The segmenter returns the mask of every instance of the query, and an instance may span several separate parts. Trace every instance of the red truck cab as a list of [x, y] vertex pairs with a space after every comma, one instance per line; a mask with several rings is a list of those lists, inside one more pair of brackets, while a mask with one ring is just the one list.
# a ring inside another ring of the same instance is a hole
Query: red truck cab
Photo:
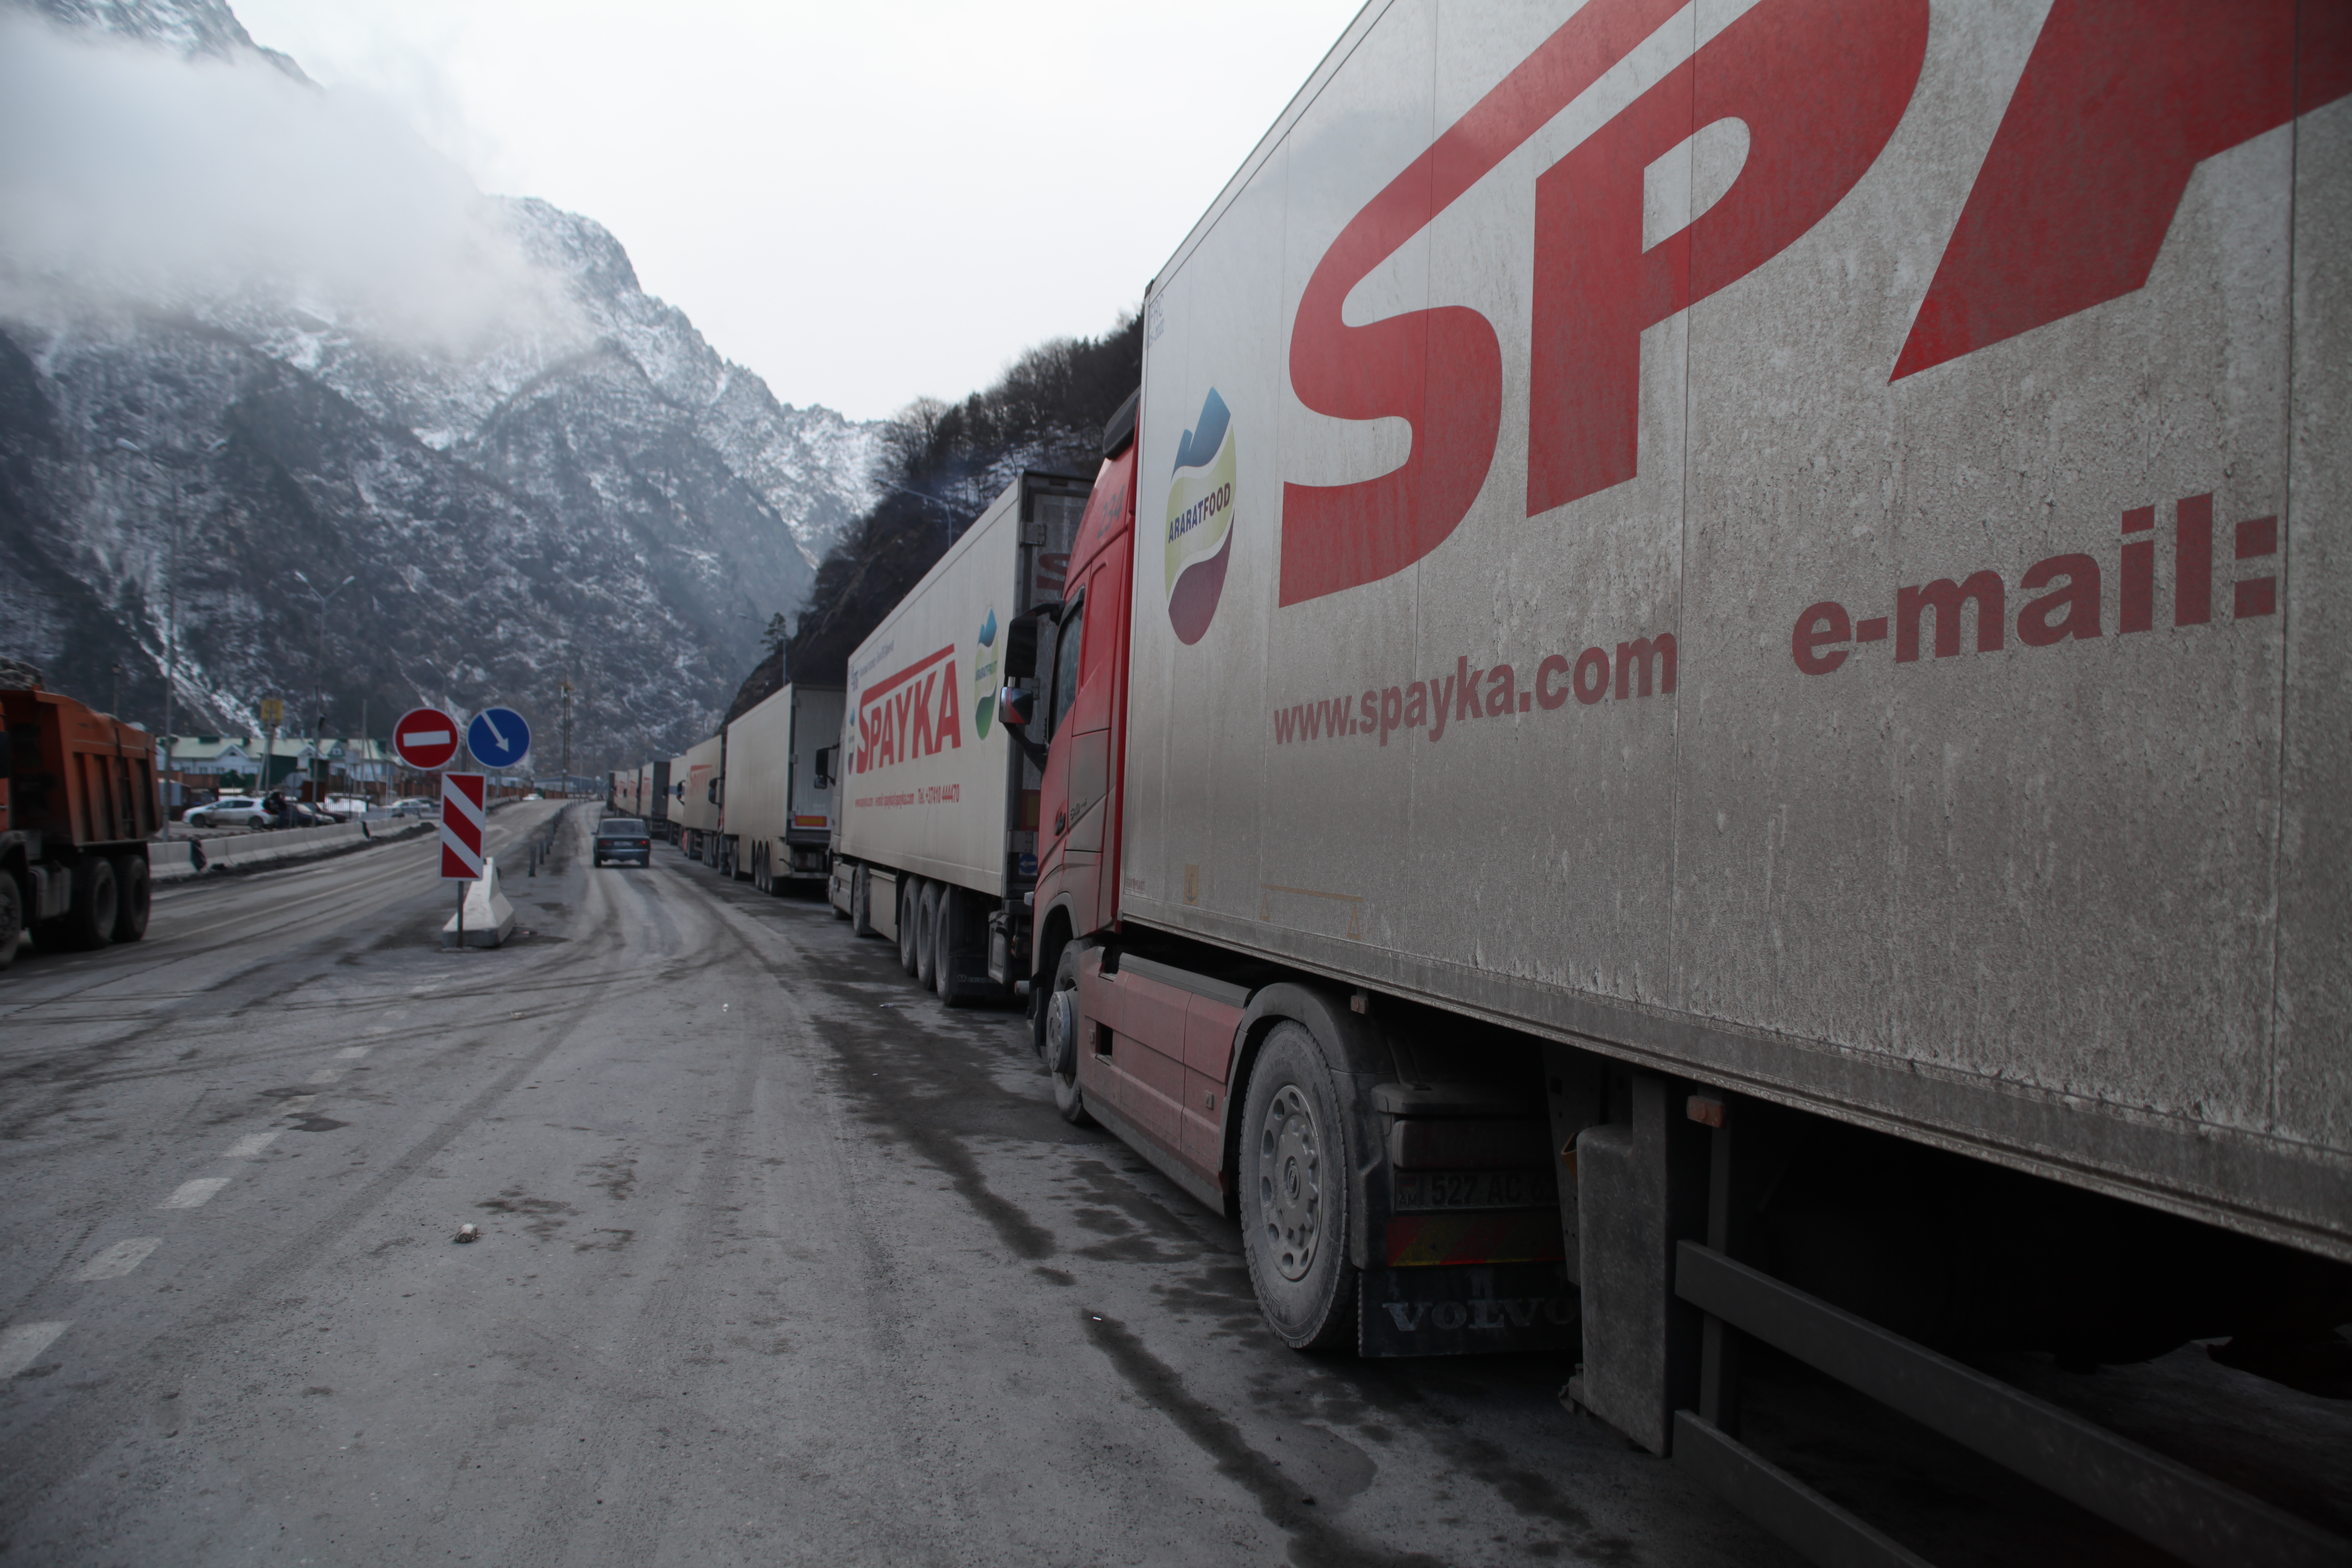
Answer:
[[1131, 616], [1137, 532], [1137, 460], [1130, 407], [1118, 420], [1076, 538], [1050, 659], [1038, 669], [1041, 727], [1051, 739], [1041, 787], [1034, 981], [1039, 1040], [1065, 1115], [1104, 1122], [1198, 1197], [1220, 1209], [1229, 1207], [1232, 1166], [1223, 1114], [1236, 1036], [1248, 992], [1129, 953], [1105, 963], [1118, 931]]

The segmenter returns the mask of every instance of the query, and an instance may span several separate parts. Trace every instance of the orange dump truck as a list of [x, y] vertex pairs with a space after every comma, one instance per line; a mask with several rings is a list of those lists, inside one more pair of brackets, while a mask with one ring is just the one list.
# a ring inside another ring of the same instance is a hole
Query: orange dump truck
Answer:
[[26, 924], [45, 949], [93, 948], [144, 936], [152, 892], [146, 841], [158, 833], [162, 817], [153, 740], [144, 731], [59, 694], [37, 689], [0, 690], [0, 968], [12, 962]]

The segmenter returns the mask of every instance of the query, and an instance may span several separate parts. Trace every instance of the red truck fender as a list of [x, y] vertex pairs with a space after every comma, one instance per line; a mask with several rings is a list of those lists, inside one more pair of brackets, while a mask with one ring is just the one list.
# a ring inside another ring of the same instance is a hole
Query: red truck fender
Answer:
[[1397, 1078], [1394, 1053], [1369, 1016], [1351, 1011], [1349, 993], [1334, 986], [1286, 981], [1269, 984], [1253, 994], [1236, 1026], [1234, 1055], [1220, 1111], [1221, 1173], [1230, 1216], [1239, 1217], [1239, 1110], [1256, 1054], [1266, 1035], [1280, 1022], [1294, 1021], [1307, 1028], [1321, 1050], [1340, 1104], [1354, 1191], [1349, 1208], [1348, 1259], [1359, 1269], [1377, 1264], [1375, 1238], [1384, 1235], [1389, 1196], [1383, 1184], [1372, 1179], [1382, 1163], [1385, 1137], [1371, 1095], [1372, 1087]]

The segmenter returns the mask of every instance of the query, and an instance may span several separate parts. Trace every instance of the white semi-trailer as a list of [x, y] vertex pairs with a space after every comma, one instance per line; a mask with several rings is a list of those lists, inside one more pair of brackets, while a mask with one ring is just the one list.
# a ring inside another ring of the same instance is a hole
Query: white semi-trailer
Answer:
[[[849, 896], [887, 934], [893, 876], [997, 899], [1065, 1113], [1098, 1119], [1201, 1198], [1234, 1215], [1265, 1318], [1291, 1344], [1386, 1353], [1574, 1346], [1576, 1401], [1829, 1559], [1912, 1562], [1741, 1439], [1739, 1346], [1761, 1339], [2194, 1563], [2345, 1561], [2343, 1540], [1946, 1358], [1985, 1350], [2046, 1350], [2070, 1366], [2138, 1360], [2198, 1337], [2325, 1351], [2352, 1310], [2352, 33], [2344, 5], [1784, 0], [1503, 5], [1373, 0], [1148, 289], [1140, 410], [1115, 423], [1058, 605], [1005, 637], [994, 734], [975, 735], [974, 629], [1022, 605], [1010, 538], [976, 528], [858, 656], [843, 849], [870, 869]], [[1035, 817], [1015, 817], [1006, 724], [1047, 745]], [[1034, 906], [1011, 900], [1015, 830], [1037, 828]]]
[[725, 731], [725, 773], [719, 792], [725, 809], [720, 860], [737, 878], [748, 878], [762, 891], [774, 892], [782, 881], [826, 878], [834, 821], [835, 758], [840, 745], [843, 694], [839, 689], [787, 684], [730, 722]]
[[831, 897], [865, 929], [897, 940], [908, 971], [950, 1003], [1008, 994], [1007, 952], [999, 951], [992, 974], [990, 936], [1024, 924], [1036, 862], [1036, 773], [999, 723], [995, 710], [1005, 637], [1034, 606], [1059, 595], [1069, 540], [1091, 489], [1084, 479], [1030, 471], [1014, 479], [851, 657], [842, 714], [840, 815]]
[[678, 796], [671, 780], [677, 758], [663, 758], [648, 762], [641, 766], [641, 790], [645, 797], [646, 817], [652, 836], [676, 840], [674, 816]]

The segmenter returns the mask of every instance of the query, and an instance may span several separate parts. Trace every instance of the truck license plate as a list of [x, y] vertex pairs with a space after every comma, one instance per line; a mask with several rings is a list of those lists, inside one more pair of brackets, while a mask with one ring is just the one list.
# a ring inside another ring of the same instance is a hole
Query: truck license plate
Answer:
[[1527, 1170], [1394, 1173], [1394, 1201], [1397, 1210], [1430, 1210], [1512, 1208], [1549, 1205], [1557, 1203], [1557, 1189], [1548, 1172]]

